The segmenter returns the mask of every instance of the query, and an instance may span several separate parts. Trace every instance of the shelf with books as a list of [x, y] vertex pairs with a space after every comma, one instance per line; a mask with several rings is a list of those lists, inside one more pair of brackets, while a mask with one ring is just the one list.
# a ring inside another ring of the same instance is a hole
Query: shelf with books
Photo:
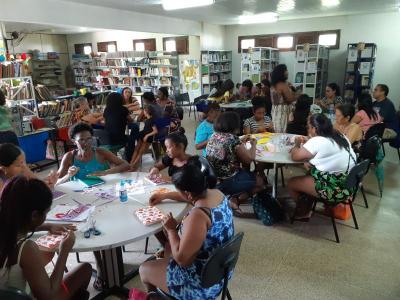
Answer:
[[[47, 86], [52, 94], [64, 93], [65, 89], [63, 75], [64, 77], [64, 73], [58, 57], [58, 55], [52, 55], [52, 53], [37, 53], [37, 58], [30, 61], [32, 72], [32, 78], [35, 85], [40, 84]], [[55, 57], [50, 59], [49, 57]]]
[[254, 84], [261, 82], [265, 78], [270, 80], [270, 75], [275, 66], [279, 64], [279, 50], [274, 48], [266, 47], [253, 47], [255, 48], [242, 49], [241, 56], [241, 81], [248, 79], [252, 80]]
[[373, 43], [352, 43], [348, 45], [344, 82], [343, 87], [345, 101], [353, 104], [357, 103], [357, 99], [361, 93], [371, 91], [373, 83], [373, 79], [375, 68], [377, 45]]
[[201, 52], [201, 66], [202, 88], [202, 93], [207, 94], [211, 91], [215, 84], [220, 80], [224, 81], [224, 80], [232, 78], [232, 51], [220, 50], [205, 50]]
[[294, 67], [294, 86], [303, 93], [307, 94], [314, 99], [318, 99], [323, 97], [325, 88], [327, 84], [329, 57], [329, 49], [328, 47], [316, 44], [310, 44], [306, 45], [296, 45], [296, 61]]

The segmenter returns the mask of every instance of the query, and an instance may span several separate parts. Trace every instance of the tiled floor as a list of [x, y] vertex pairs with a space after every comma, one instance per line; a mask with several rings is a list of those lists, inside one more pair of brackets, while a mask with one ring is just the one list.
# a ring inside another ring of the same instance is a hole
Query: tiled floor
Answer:
[[[333, 230], [329, 219], [319, 215], [314, 216], [309, 223], [296, 222], [293, 226], [286, 222], [270, 227], [263, 226], [258, 220], [235, 219], [235, 229], [245, 233], [240, 256], [233, 278], [229, 286], [233, 299], [240, 299], [380, 299], [400, 299], [400, 208], [398, 179], [400, 174], [399, 164], [385, 162], [385, 185], [382, 199], [376, 196], [377, 186], [373, 172], [369, 173], [364, 182], [370, 207], [366, 209], [362, 204], [362, 198], [358, 197], [355, 209], [360, 228], [359, 230], [354, 229], [352, 221], [341, 222], [338, 226], [341, 244], [334, 242]], [[124, 261], [129, 264], [139, 263], [147, 257], [143, 253], [144, 241], [127, 246], [127, 250], [132, 251], [124, 254]], [[193, 141], [195, 123], [191, 118], [184, 121], [190, 145], [188, 151], [194, 154]], [[125, 286], [142, 288], [139, 278], [135, 278]], [[93, 261], [91, 254], [80, 254], [83, 261]], [[299, 170], [289, 169], [284, 171], [288, 178]], [[71, 255], [67, 265], [71, 266], [76, 263], [75, 256]], [[154, 250], [158, 246], [155, 240], [151, 239], [150, 250]], [[89, 291], [94, 295], [92, 286]], [[107, 299], [117, 299], [111, 296]]]

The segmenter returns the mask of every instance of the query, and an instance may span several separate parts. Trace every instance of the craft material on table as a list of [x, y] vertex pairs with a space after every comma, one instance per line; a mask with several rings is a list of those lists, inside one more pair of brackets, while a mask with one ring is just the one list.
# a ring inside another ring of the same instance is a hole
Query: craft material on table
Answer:
[[54, 190], [52, 192], [53, 196], [53, 200], [57, 200], [61, 198], [67, 194], [65, 193], [60, 191]]
[[61, 221], [76, 222], [80, 222], [85, 221], [94, 210], [96, 206], [84, 205], [77, 205], [73, 206], [69, 205], [57, 205], [48, 213], [47, 218], [48, 221]]
[[42, 236], [38, 238], [35, 242], [40, 248], [43, 248], [48, 250], [52, 250], [58, 248], [61, 242], [64, 238], [66, 236], [66, 232], [65, 234], [58, 235], [52, 234], [47, 234]]
[[139, 220], [145, 225], [149, 225], [161, 222], [164, 218], [165, 216], [157, 207], [153, 206], [147, 206], [147, 207], [136, 209], [135, 213]]
[[152, 174], [154, 175], [149, 175], [145, 177], [145, 180], [155, 185], [169, 184], [168, 183], [165, 179], [163, 179], [161, 175], [157, 174]]
[[152, 191], [151, 193], [154, 194], [163, 194], [168, 193], [173, 191], [171, 190], [170, 189], [161, 187], [162, 188], [158, 188]]

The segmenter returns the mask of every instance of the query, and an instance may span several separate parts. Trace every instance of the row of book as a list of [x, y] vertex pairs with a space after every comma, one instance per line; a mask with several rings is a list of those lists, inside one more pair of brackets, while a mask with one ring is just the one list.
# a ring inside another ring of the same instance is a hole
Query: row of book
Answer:
[[29, 72], [27, 66], [26, 66], [21, 62], [8, 62], [4, 63], [0, 63], [0, 78], [5, 78], [16, 77], [27, 76]]
[[50, 116], [55, 116], [68, 112], [72, 111], [72, 101], [63, 101], [65, 102], [57, 101], [45, 101], [38, 104], [38, 112], [40, 117], [42, 118]]

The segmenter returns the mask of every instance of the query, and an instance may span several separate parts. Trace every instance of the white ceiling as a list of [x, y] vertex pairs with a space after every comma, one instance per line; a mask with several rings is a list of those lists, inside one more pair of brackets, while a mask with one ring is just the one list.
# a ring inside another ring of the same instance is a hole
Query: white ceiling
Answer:
[[13, 31], [25, 33], [36, 33], [59, 34], [70, 34], [87, 32], [96, 31], [100, 31], [101, 29], [83, 27], [61, 26], [50, 25], [40, 24], [36, 24], [16, 22], [3, 22], [5, 26], [6, 31], [8, 34]]
[[[239, 15], [246, 13], [261, 13], [271, 11], [277, 11], [277, 6], [280, 0], [215, 0], [215, 4], [211, 6], [171, 11], [166, 11], [162, 9], [161, 0], [85, 0], [85, 4], [138, 12], [149, 14], [166, 16], [197, 21], [202, 21], [215, 24], [237, 24]], [[278, 13], [280, 20], [299, 19], [304, 18], [330, 16], [359, 14], [392, 11], [398, 10], [399, 4], [399, 0], [342, 0], [339, 6], [327, 8], [321, 5], [321, 0], [295, 0], [295, 7], [292, 11]], [[82, 0], [61, 0], [67, 2], [73, 2], [82, 3]]]

